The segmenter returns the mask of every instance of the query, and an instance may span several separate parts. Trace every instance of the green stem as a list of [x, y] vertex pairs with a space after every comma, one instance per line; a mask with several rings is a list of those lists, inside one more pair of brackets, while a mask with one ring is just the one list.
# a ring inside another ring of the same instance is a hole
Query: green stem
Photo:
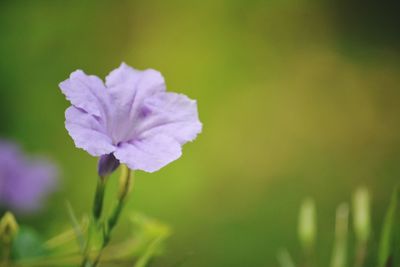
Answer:
[[100, 260], [102, 253], [104, 249], [108, 244], [111, 238], [112, 229], [113, 230], [117, 224], [121, 214], [131, 187], [132, 179], [131, 170], [124, 165], [122, 165], [122, 172], [120, 178], [120, 190], [118, 199], [117, 203], [113, 209], [111, 215], [108, 219], [106, 225], [103, 225], [103, 229], [104, 233], [103, 238], [103, 242], [100, 250], [94, 261], [92, 266], [95, 267], [97, 266]]
[[80, 266], [81, 267], [91, 267], [91, 265], [88, 259], [86, 258], [85, 257]]
[[336, 214], [335, 237], [332, 260], [331, 263], [331, 267], [345, 267], [347, 262], [347, 253], [348, 231], [349, 206], [345, 203], [342, 203], [337, 209]]
[[90, 224], [88, 230], [88, 235], [87, 240], [85, 245], [84, 254], [81, 265], [81, 267], [89, 267], [93, 266], [90, 262], [90, 256], [89, 258], [93, 232], [92, 234], [93, 228], [99, 229], [98, 228], [100, 227], [99, 223], [101, 218], [102, 213], [104, 204], [104, 198], [106, 185], [107, 177], [99, 177], [98, 181], [97, 182], [96, 191], [94, 196], [92, 212], [93, 218], [90, 222]]
[[106, 177], [99, 177], [96, 189], [93, 206], [93, 217], [96, 223], [97, 222], [98, 222], [101, 216], [103, 208], [104, 197], [106, 182]]
[[356, 254], [355, 262], [354, 266], [357, 267], [362, 267], [364, 264], [366, 256], [367, 248], [367, 243], [365, 242], [360, 241], [357, 247]]
[[113, 212], [107, 223], [107, 230], [104, 238], [103, 247], [105, 247], [108, 243], [110, 241], [111, 235], [112, 230], [113, 230], [117, 223], [123, 208], [125, 202], [119, 201], [118, 202], [114, 209], [113, 208]]
[[303, 266], [306, 267], [311, 267], [316, 265], [315, 262], [315, 260], [313, 248], [309, 247], [311, 248], [305, 250], [304, 253], [304, 262]]

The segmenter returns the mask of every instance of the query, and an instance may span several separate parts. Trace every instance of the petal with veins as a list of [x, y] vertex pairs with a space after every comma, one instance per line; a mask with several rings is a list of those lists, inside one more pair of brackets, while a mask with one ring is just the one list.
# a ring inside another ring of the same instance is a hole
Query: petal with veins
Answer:
[[141, 71], [122, 63], [119, 67], [111, 72], [106, 78], [105, 85], [97, 76], [89, 76], [79, 70], [71, 74], [70, 78], [60, 84], [60, 88], [72, 105], [66, 112], [66, 127], [76, 146], [85, 150], [93, 156], [102, 156], [113, 153], [120, 162], [128, 165], [131, 169], [152, 172], [157, 170], [180, 157], [182, 144], [195, 139], [202, 129], [202, 125], [198, 118], [197, 103], [184, 95], [166, 92], [165, 82], [161, 73], [152, 69]]
[[90, 154], [94, 156], [99, 156], [113, 152], [115, 148], [112, 144], [111, 138], [106, 135], [103, 131], [103, 127], [101, 123], [96, 118], [89, 114], [73, 106], [72, 106], [67, 109], [65, 114], [66, 118], [66, 127], [70, 135], [73, 139], [76, 146], [85, 150]]
[[142, 170], [148, 172], [154, 172], [158, 170], [181, 156], [181, 148], [180, 144], [170, 137], [163, 135], [156, 135], [149, 138], [121, 144], [114, 153], [115, 157], [121, 161], [119, 162], [126, 164], [130, 168], [136, 170]]
[[159, 93], [145, 100], [143, 108], [144, 112], [143, 119], [137, 120], [137, 125], [135, 130], [139, 138], [160, 134], [166, 135], [173, 138], [182, 145], [187, 142], [195, 139], [198, 133], [200, 133], [202, 126], [199, 120], [196, 101], [190, 99], [184, 95], [175, 93]]
[[85, 111], [90, 114], [97, 116], [101, 116], [104, 111], [105, 99], [105, 87], [103, 83], [100, 78], [90, 75], [86, 75], [82, 70], [78, 70], [70, 74], [70, 79], [67, 79], [59, 84], [60, 89], [66, 97], [71, 103], [73, 105]]
[[110, 107], [109, 106], [110, 112], [107, 118], [108, 131], [115, 142], [128, 141], [134, 127], [138, 109], [146, 98], [151, 96], [156, 93], [165, 91], [165, 84], [164, 79], [159, 72], [151, 69], [140, 71], [130, 67], [123, 63], [122, 63], [120, 67], [114, 70], [106, 77], [107, 95], [109, 99]]

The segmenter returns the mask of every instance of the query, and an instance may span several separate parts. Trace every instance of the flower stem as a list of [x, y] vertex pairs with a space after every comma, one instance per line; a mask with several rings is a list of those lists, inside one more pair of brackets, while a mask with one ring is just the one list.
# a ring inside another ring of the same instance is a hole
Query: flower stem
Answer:
[[97, 222], [98, 222], [101, 216], [103, 208], [104, 196], [106, 184], [106, 177], [99, 177], [96, 189], [93, 206], [93, 217], [96, 223]]
[[104, 201], [105, 190], [106, 186], [107, 176], [100, 176], [98, 179], [96, 189], [93, 202], [92, 213], [93, 218], [90, 221], [88, 231], [88, 235], [85, 246], [83, 256], [82, 262], [80, 266], [83, 267], [89, 267], [93, 266], [90, 261], [90, 257], [89, 256], [93, 240], [93, 229], [98, 229], [100, 226], [100, 221], [103, 209]]
[[104, 249], [108, 244], [111, 238], [112, 229], [113, 230], [117, 224], [121, 214], [127, 198], [129, 192], [130, 192], [132, 181], [132, 173], [130, 169], [124, 165], [122, 165], [122, 170], [121, 175], [119, 180], [120, 184], [120, 188], [117, 202], [111, 213], [111, 215], [108, 219], [106, 224], [103, 227], [103, 240], [102, 245], [99, 252], [94, 261], [92, 266], [95, 267], [97, 266], [100, 260], [102, 253]]

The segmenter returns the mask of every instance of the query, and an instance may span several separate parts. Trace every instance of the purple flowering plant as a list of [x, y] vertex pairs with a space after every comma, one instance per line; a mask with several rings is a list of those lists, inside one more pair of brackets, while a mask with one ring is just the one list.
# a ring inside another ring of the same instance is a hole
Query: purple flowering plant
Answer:
[[33, 213], [39, 210], [42, 206], [45, 197], [56, 189], [56, 183], [57, 171], [55, 166], [48, 160], [36, 158], [28, 158], [16, 144], [9, 141], [0, 140], [0, 209], [7, 209], [19, 214]]
[[[95, 267], [101, 264], [105, 266], [129, 266], [144, 267], [152, 256], [157, 253], [163, 241], [169, 234], [168, 227], [158, 222], [137, 214], [131, 215], [130, 220], [134, 226], [134, 230], [123, 243], [110, 243], [113, 230], [117, 225], [131, 189], [134, 170], [153, 173], [182, 156], [182, 146], [189, 141], [193, 141], [201, 131], [202, 125], [199, 119], [196, 101], [182, 94], [167, 92], [164, 78], [158, 71], [151, 69], [141, 71], [122, 63], [118, 68], [110, 72], [104, 82], [96, 76], [86, 74], [81, 70], [74, 71], [67, 79], [58, 85], [70, 104], [65, 113], [65, 126], [75, 145], [98, 159], [97, 172], [98, 176], [91, 214], [79, 220], [69, 203], [67, 206], [72, 225], [72, 229], [46, 241], [38, 241], [34, 234], [20, 229], [12, 213], [7, 212], [0, 221], [0, 266], [15, 266], [70, 266]], [[41, 205], [44, 196], [53, 190], [55, 171], [52, 167], [44, 162], [27, 162], [20, 152], [12, 146], [0, 142], [0, 205], [16, 213], [33, 211]], [[114, 205], [109, 212], [105, 212], [104, 197], [110, 175], [120, 168], [119, 188]]]
[[[101, 238], [100, 247], [92, 246], [92, 234], [88, 236], [88, 241], [85, 245], [82, 266], [97, 266], [103, 250], [109, 243], [112, 231], [116, 225], [130, 189], [132, 171], [137, 170], [148, 172], [154, 172], [180, 157], [182, 153], [182, 146], [186, 143], [195, 139], [201, 131], [202, 125], [198, 118], [197, 103], [184, 95], [175, 93], [167, 92], [164, 78], [159, 72], [152, 69], [141, 71], [122, 63], [119, 67], [111, 72], [106, 78], [104, 82], [96, 76], [86, 74], [80, 70], [73, 72], [68, 79], [60, 83], [60, 89], [72, 105], [65, 111], [66, 121], [66, 127], [76, 146], [83, 149], [93, 156], [99, 157], [98, 172], [99, 177], [93, 205], [93, 213], [90, 231], [100, 232]], [[123, 167], [117, 203], [109, 216], [102, 218], [103, 202], [107, 178], [121, 163]], [[96, 256], [91, 257], [91, 250], [97, 250]]]
[[44, 158], [32, 157], [23, 152], [17, 144], [3, 139], [0, 142], [0, 212], [3, 216], [0, 220], [0, 266], [14, 266], [16, 259], [28, 256], [29, 253], [25, 253], [26, 249], [34, 252], [34, 247], [40, 247], [34, 244], [37, 240], [34, 232], [25, 226], [19, 227], [16, 222], [14, 214], [21, 216], [28, 216], [38, 211], [44, 207], [45, 199], [57, 189], [57, 168], [52, 162]]

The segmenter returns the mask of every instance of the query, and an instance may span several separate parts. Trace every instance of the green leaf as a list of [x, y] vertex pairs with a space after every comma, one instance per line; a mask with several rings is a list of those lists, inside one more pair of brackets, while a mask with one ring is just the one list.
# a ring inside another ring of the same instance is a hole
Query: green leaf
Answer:
[[131, 217], [132, 222], [136, 225], [135, 230], [136, 241], [141, 245], [142, 249], [139, 248], [138, 252], [139, 252], [137, 261], [135, 262], [134, 267], [143, 267], [147, 266], [150, 260], [155, 256], [161, 252], [163, 243], [170, 236], [171, 232], [168, 226], [164, 224], [140, 214], [136, 214]]
[[32, 229], [25, 227], [20, 227], [20, 229], [12, 244], [12, 258], [15, 260], [28, 259], [42, 256], [47, 254], [47, 252], [42, 245], [42, 241], [38, 234]]
[[292, 259], [292, 258], [289, 253], [286, 249], [284, 249], [280, 251], [277, 256], [281, 267], [295, 267], [295, 265]]
[[75, 233], [76, 238], [78, 242], [81, 251], [83, 254], [85, 247], [85, 239], [83, 235], [83, 230], [77, 219], [74, 211], [70, 203], [68, 201], [66, 204], [67, 209], [70, 219], [72, 225]]
[[160, 245], [163, 241], [164, 239], [162, 235], [151, 242], [149, 246], [148, 246], [146, 250], [139, 258], [134, 265], [134, 267], [146, 267], [152, 258], [158, 251]]
[[133, 236], [135, 236], [136, 241], [143, 246], [144, 250], [146, 250], [148, 245], [156, 239], [160, 237], [164, 240], [168, 238], [171, 234], [171, 229], [165, 224], [156, 220], [139, 213], [135, 213], [131, 218], [131, 222], [133, 223]]
[[387, 265], [390, 261], [393, 266], [397, 266], [400, 262], [400, 257], [399, 253], [400, 247], [400, 208], [399, 187], [397, 187], [393, 193], [391, 201], [388, 209], [386, 214], [382, 230], [381, 235], [378, 254], [378, 267], [384, 267], [389, 265]]

